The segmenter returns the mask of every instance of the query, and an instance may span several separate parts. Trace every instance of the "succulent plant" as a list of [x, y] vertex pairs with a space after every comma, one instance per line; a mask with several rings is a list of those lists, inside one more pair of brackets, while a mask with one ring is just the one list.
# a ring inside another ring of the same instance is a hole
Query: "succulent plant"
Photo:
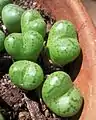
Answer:
[[46, 24], [43, 19], [39, 12], [36, 10], [30, 9], [32, 10], [26, 10], [23, 14], [21, 18], [21, 25], [22, 31], [23, 33], [29, 30], [33, 30], [39, 32], [42, 36], [43, 38], [45, 36], [46, 32]]
[[83, 99], [83, 97], [82, 97], [80, 92], [73, 84], [69, 75], [64, 72], [60, 71], [56, 71], [58, 72], [55, 72], [49, 75], [45, 81], [43, 85], [42, 92], [42, 97], [45, 103], [49, 109], [53, 111], [53, 112], [59, 116], [65, 117], [69, 117], [75, 115], [80, 109], [82, 105]]
[[24, 11], [24, 9], [23, 9], [17, 5], [13, 4], [9, 4], [5, 6], [2, 11], [2, 18], [3, 22], [7, 29], [8, 29], [9, 33], [18, 32], [22, 31], [21, 30], [21, 17]]
[[19, 87], [26, 90], [32, 90], [38, 87], [43, 81], [43, 79], [44, 77], [42, 68], [37, 64], [36, 63], [25, 60], [20, 60], [22, 61], [18, 61], [14, 63], [13, 63], [9, 70], [9, 75], [12, 82]]
[[80, 47], [77, 39], [77, 35], [74, 25], [70, 22], [65, 20], [61, 20], [57, 22], [56, 22], [52, 27], [50, 31], [47, 44], [46, 49], [46, 51], [48, 55], [54, 64], [61, 65], [65, 65], [74, 60], [79, 56], [80, 52]]
[[6, 37], [5, 41], [4, 42], [5, 48], [8, 53], [16, 60], [27, 60], [36, 61], [43, 47], [43, 42], [44, 42], [43, 38], [38, 32], [34, 31], [30, 30], [32, 31], [29, 31], [23, 34], [21, 33], [13, 33]]

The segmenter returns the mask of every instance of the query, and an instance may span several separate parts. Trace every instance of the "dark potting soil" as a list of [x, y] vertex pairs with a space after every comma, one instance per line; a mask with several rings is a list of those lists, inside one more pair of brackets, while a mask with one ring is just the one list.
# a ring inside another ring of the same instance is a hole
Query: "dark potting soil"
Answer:
[[[34, 91], [30, 91], [30, 92], [22, 90], [18, 88], [12, 84], [10, 79], [8, 75], [8, 72], [9, 68], [13, 62], [12, 57], [6, 53], [5, 49], [4, 51], [0, 53], [0, 112], [4, 115], [5, 119], [10, 120], [69, 120], [69, 118], [62, 118], [57, 116], [50, 111], [43, 102], [41, 96], [42, 95], [35, 92], [39, 90]], [[55, 18], [51, 18], [53, 17], [48, 13], [45, 13], [44, 10], [41, 9], [39, 4], [35, 1], [37, 0], [13, 0], [13, 3], [18, 5], [25, 9], [29, 9], [31, 8], [36, 9], [40, 12], [44, 19], [47, 24], [47, 33], [45, 37], [45, 41], [46, 41], [48, 37], [48, 33], [51, 27], [54, 23], [55, 22]], [[66, 72], [69, 72], [70, 65], [64, 68], [63, 67], [59, 67], [55, 66], [51, 63], [48, 62], [47, 57], [43, 54], [45, 53], [41, 53], [40, 58], [39, 56], [38, 63], [40, 64], [44, 71], [45, 76], [46, 75], [57, 70], [63, 70], [65, 69]], [[8, 35], [8, 31], [6, 29], [3, 25], [2, 21], [0, 21], [0, 29], [5, 32], [6, 35]], [[79, 61], [77, 60], [82, 61], [81, 55], [74, 63], [78, 62]], [[77, 72], [77, 67], [76, 70]], [[73, 120], [75, 120], [74, 118]], [[46, 45], [46, 42], [45, 43]]]

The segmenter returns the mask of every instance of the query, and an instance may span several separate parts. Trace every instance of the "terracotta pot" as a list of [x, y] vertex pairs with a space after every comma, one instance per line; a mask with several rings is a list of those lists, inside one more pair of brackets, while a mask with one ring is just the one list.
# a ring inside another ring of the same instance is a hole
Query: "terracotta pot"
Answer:
[[82, 49], [83, 55], [83, 59], [81, 68], [78, 75], [75, 80], [74, 83], [75, 84], [79, 87], [84, 97], [84, 107], [79, 119], [82, 120], [96, 120], [96, 32], [93, 24], [83, 5], [80, 1], [81, 0], [38, 0], [38, 1], [43, 9], [46, 11], [51, 12], [52, 16], [56, 17], [56, 20], [65, 19], [67, 19], [73, 22], [76, 26], [78, 32], [78, 36], [80, 44]]

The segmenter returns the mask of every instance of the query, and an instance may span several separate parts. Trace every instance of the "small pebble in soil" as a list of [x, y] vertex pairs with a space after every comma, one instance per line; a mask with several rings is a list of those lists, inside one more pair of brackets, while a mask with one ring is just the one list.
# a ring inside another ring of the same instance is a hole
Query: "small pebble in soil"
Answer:
[[17, 119], [22, 120], [29, 120], [30, 119], [31, 120], [29, 112], [23, 111], [24, 112], [20, 112], [18, 117], [20, 117]]

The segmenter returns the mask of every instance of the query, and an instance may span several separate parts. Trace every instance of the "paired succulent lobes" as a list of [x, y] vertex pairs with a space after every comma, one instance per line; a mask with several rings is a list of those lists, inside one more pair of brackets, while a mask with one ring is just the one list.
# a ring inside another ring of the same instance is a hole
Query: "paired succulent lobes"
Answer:
[[77, 36], [75, 28], [71, 22], [65, 20], [61, 20], [61, 21], [56, 22], [51, 29], [49, 34], [47, 46], [46, 49], [48, 55], [49, 53], [49, 56], [53, 63], [59, 65], [65, 65], [74, 60], [79, 56], [80, 52], [80, 48], [79, 44], [77, 40]]
[[21, 21], [21, 25], [22, 33], [13, 33], [8, 36], [5, 40], [5, 48], [8, 53], [12, 56], [13, 56], [14, 59], [19, 60], [25, 60], [23, 59], [29, 60], [36, 61], [43, 47], [44, 38], [46, 31], [46, 25], [43, 19], [39, 13], [35, 10], [28, 10], [23, 13]]
[[23, 34], [19, 33], [14, 33], [10, 34], [8, 37], [7, 36], [4, 43], [5, 45], [5, 47], [7, 51], [10, 55], [12, 55], [13, 58], [17, 60], [25, 60], [23, 59], [28, 60], [36, 61], [38, 57], [40, 52], [41, 52], [43, 45], [43, 41], [44, 41], [42, 37], [38, 32], [34, 31], [29, 31]]
[[19, 87], [24, 89], [27, 90], [32, 90], [36, 88], [43, 82], [43, 78], [44, 78], [43, 72], [40, 66], [37, 64], [36, 63], [24, 60], [19, 61], [15, 62], [10, 68], [9, 71], [9, 75], [11, 79], [12, 82]]
[[75, 115], [80, 109], [82, 105], [83, 99], [78, 89], [74, 87], [74, 86], [69, 75], [64, 72], [60, 71], [56, 72], [55, 72], [49, 75], [45, 82], [44, 82], [42, 90], [42, 96], [44, 101], [49, 108], [55, 113], [60, 116], [65, 117], [69, 117]]
[[29, 30], [33, 30], [36, 31], [42, 35], [42, 37], [44, 37], [46, 33], [46, 24], [43, 19], [39, 12], [35, 10], [28, 10], [26, 11], [25, 11], [21, 18], [21, 25], [22, 31], [23, 33]]

